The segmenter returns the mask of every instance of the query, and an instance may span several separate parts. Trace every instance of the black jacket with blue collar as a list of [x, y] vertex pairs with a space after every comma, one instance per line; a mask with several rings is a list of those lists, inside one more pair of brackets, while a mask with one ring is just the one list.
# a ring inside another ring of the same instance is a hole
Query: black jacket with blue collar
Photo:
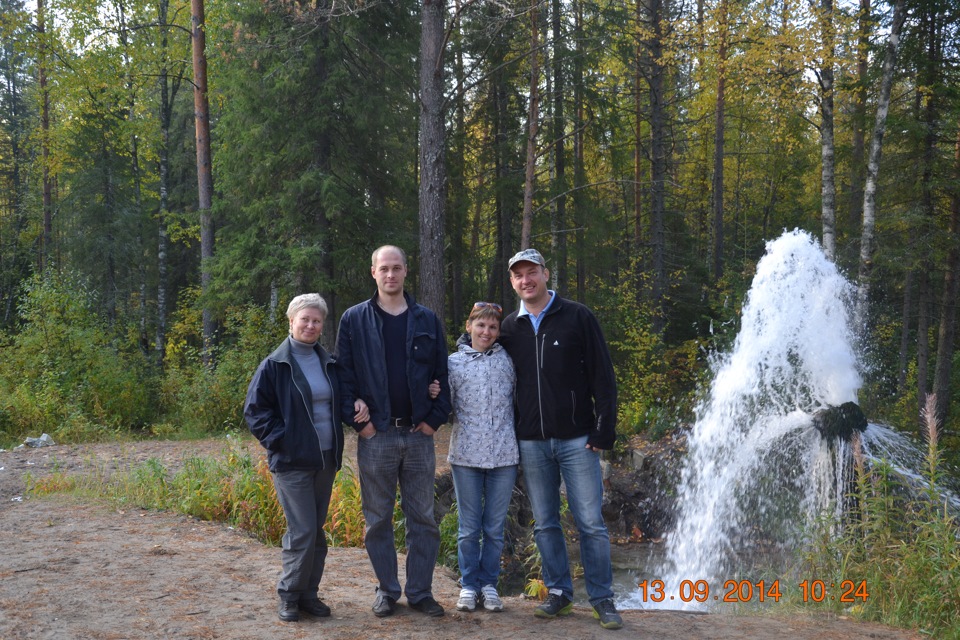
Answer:
[[517, 437], [522, 440], [569, 439], [586, 435], [591, 446], [602, 449], [612, 449], [616, 437], [617, 405], [617, 390], [614, 370], [607, 346], [597, 319], [586, 306], [555, 294], [555, 298], [540, 321], [539, 330], [535, 334], [531, 318], [513, 313], [503, 320], [499, 340], [513, 360], [517, 376]]

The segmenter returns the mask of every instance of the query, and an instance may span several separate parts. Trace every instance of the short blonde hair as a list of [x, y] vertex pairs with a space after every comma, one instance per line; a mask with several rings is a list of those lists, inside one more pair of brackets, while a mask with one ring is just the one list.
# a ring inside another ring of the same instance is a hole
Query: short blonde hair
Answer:
[[319, 310], [325, 319], [328, 313], [328, 308], [324, 299], [317, 293], [306, 293], [294, 297], [290, 302], [287, 309], [287, 316], [289, 320], [293, 320], [300, 311], [307, 308], [313, 308]]

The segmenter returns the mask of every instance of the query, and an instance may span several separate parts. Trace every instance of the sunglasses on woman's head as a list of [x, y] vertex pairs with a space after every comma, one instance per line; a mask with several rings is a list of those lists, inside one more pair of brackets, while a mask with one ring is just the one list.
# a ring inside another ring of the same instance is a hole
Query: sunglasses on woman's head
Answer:
[[502, 315], [502, 307], [498, 303], [479, 301], [474, 303], [474, 309], [481, 309], [489, 307], [496, 311], [498, 315]]

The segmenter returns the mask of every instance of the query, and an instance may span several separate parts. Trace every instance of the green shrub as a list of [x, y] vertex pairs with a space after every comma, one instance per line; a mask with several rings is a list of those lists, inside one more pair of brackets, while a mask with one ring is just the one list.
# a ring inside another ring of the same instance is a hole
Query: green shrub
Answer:
[[242, 410], [248, 384], [261, 360], [271, 352], [287, 334], [287, 320], [279, 313], [271, 315], [265, 307], [248, 306], [231, 309], [224, 323], [219, 345], [213, 352], [213, 367], [204, 363], [200, 346], [200, 317], [194, 306], [195, 301], [188, 296], [182, 300], [170, 332], [167, 350], [167, 367], [162, 386], [162, 403], [168, 422], [178, 425], [181, 432], [199, 434], [245, 429]]
[[147, 362], [136, 343], [126, 338], [118, 321], [112, 328], [97, 315], [97, 298], [77, 275], [52, 273], [43, 277], [35, 276], [25, 285], [19, 308], [22, 325], [17, 333], [0, 341], [0, 388], [5, 398], [4, 436], [14, 439], [46, 432], [59, 441], [101, 440], [114, 432], [143, 426], [155, 412], [152, 391], [155, 387]]

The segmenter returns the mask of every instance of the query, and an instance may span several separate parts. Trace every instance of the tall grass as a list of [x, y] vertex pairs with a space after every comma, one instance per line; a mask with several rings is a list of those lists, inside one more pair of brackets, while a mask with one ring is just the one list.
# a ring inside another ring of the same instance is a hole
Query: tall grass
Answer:
[[[104, 498], [121, 506], [171, 510], [206, 520], [225, 522], [245, 531], [267, 544], [278, 545], [286, 527], [283, 511], [277, 500], [267, 463], [262, 454], [250, 455], [238, 441], [232, 441], [219, 456], [187, 458], [178, 470], [172, 472], [157, 459], [153, 458], [126, 470], [109, 473], [99, 467], [92, 473], [69, 475], [61, 471], [40, 478], [28, 477], [28, 491], [35, 496], [64, 492], [87, 498]], [[336, 477], [327, 523], [325, 529], [329, 545], [346, 547], [363, 547], [364, 522], [360, 506], [359, 481], [353, 470], [346, 466]]]
[[[176, 472], [172, 472], [154, 457], [129, 469], [111, 473], [98, 466], [93, 473], [69, 474], [59, 471], [43, 477], [27, 477], [28, 492], [34, 495], [67, 493], [86, 498], [105, 499], [121, 506], [174, 511], [202, 519], [228, 523], [252, 535], [265, 544], [278, 545], [286, 528], [284, 514], [277, 499], [267, 462], [262, 453], [251, 455], [240, 442], [232, 439], [219, 456], [187, 458]], [[335, 479], [325, 529], [328, 545], [338, 547], [363, 547], [365, 527], [358, 476], [346, 462]], [[457, 512], [453, 508], [441, 524], [441, 564], [456, 567]], [[398, 551], [405, 548], [405, 520], [398, 504], [394, 515], [395, 541]]]
[[855, 614], [864, 619], [905, 628], [917, 629], [933, 637], [960, 640], [960, 529], [939, 489], [942, 477], [939, 447], [939, 425], [933, 411], [934, 400], [930, 397], [926, 409], [927, 464], [923, 472], [925, 482], [922, 488], [906, 486], [888, 465], [882, 464], [867, 470], [856, 456], [857, 484], [854, 494], [854, 503], [840, 535], [820, 535], [806, 561], [804, 571], [808, 577], [839, 585], [844, 580], [865, 581], [869, 597], [856, 599], [854, 604], [825, 599], [819, 606]]

